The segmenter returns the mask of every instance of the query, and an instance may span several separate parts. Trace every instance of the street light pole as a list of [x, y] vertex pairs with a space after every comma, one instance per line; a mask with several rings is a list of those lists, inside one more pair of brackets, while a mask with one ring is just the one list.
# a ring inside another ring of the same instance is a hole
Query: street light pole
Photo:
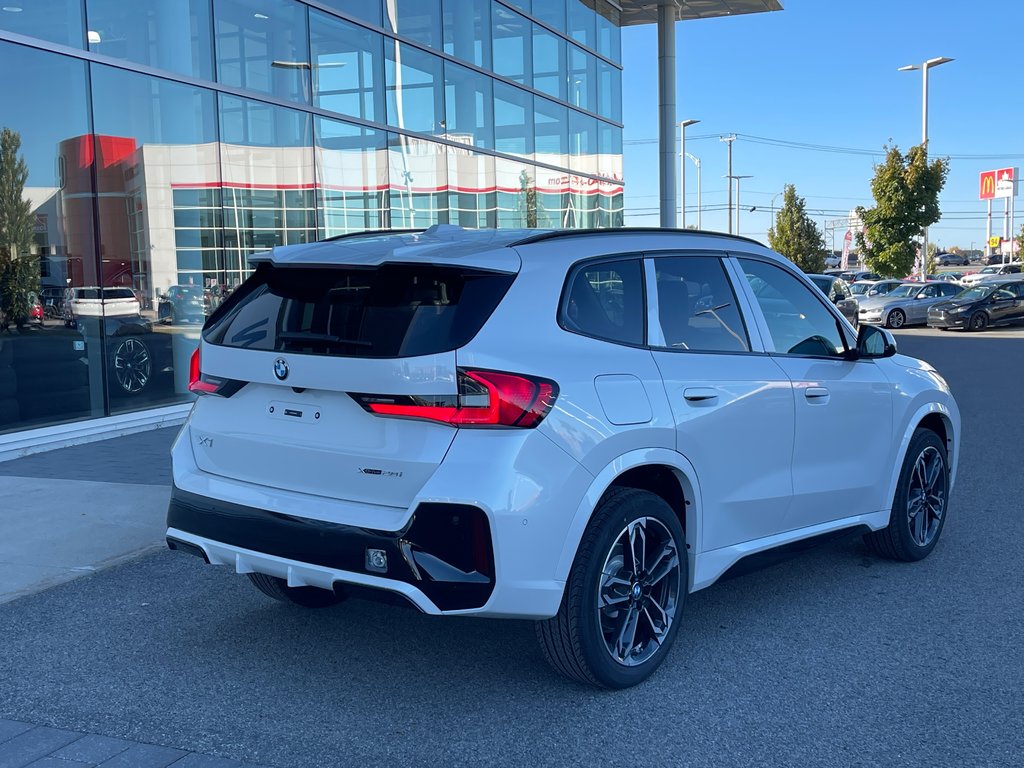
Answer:
[[686, 197], [685, 174], [685, 160], [686, 156], [685, 147], [685, 128], [700, 122], [700, 120], [694, 119], [688, 119], [679, 122], [680, 142], [679, 164], [680, 172], [680, 198], [679, 207], [680, 213], [679, 222], [679, 226], [682, 230], [686, 228]]
[[733, 213], [733, 207], [732, 186], [731, 179], [733, 178], [732, 169], [732, 143], [736, 138], [735, 134], [727, 137], [720, 137], [720, 141], [727, 143], [727, 177], [729, 180], [728, 185], [728, 233], [732, 235]]
[[701, 160], [690, 153], [686, 153], [686, 156], [695, 164], [697, 172], [697, 226], [698, 230], [702, 229], [702, 208], [701, 185]]
[[740, 229], [740, 213], [741, 209], [740, 198], [740, 185], [742, 179], [754, 178], [752, 175], [730, 175], [729, 179], [734, 179], [736, 183], [736, 233], [737, 235], [741, 234]]
[[[908, 65], [898, 68], [898, 71], [915, 71], [920, 69], [922, 73], [922, 145], [927, 159], [928, 147], [928, 72], [932, 68], [955, 60], [948, 57], [937, 57], [928, 60], [919, 65]], [[928, 226], [923, 228], [922, 239], [922, 272], [926, 271], [928, 239]]]

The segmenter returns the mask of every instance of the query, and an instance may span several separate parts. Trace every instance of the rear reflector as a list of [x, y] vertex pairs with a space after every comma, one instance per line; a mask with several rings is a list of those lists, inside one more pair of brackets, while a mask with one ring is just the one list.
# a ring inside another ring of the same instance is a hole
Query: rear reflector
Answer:
[[458, 369], [458, 395], [420, 396], [349, 393], [364, 409], [377, 415], [430, 420], [465, 427], [508, 427], [531, 428], [540, 423], [550, 410], [558, 396], [558, 385], [550, 380], [536, 377], [494, 371]]

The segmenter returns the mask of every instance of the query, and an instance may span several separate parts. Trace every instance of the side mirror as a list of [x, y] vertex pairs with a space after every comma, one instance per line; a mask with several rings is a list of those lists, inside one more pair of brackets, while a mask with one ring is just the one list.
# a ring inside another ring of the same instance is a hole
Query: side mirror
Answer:
[[864, 324], [859, 327], [856, 352], [859, 359], [873, 359], [891, 357], [898, 353], [895, 340], [891, 333], [880, 327]]

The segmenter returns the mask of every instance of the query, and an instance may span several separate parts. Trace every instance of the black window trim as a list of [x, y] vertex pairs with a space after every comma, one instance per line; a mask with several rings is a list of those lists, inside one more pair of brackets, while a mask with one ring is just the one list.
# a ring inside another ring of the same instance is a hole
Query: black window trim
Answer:
[[[774, 351], [765, 351], [768, 356], [807, 359], [814, 359], [857, 363], [862, 362], [875, 363], [873, 359], [857, 358], [853, 359], [840, 355], [832, 356], [795, 354], [774, 350], [775, 343], [760, 305], [752, 294], [747, 295], [752, 305], [752, 311], [757, 312], [759, 329], [762, 336], [766, 330]], [[781, 269], [795, 277], [806, 286], [817, 289], [807, 276], [798, 270], [789, 268], [785, 263], [760, 254], [737, 251], [730, 251], [728, 255], [737, 260], [737, 266], [743, 271], [738, 262], [742, 259], [762, 262]], [[839, 322], [837, 327], [843, 328], [844, 339], [848, 349], [856, 349], [856, 334], [851, 342], [848, 331], [852, 328], [849, 322], [834, 306], [817, 295], [820, 291], [813, 290], [808, 292]], [[744, 291], [752, 290], [749, 285], [743, 287]]]

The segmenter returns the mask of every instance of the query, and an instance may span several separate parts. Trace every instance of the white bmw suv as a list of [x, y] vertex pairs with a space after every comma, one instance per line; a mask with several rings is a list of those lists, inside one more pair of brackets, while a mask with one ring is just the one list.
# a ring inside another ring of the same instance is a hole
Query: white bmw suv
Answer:
[[803, 274], [755, 241], [719, 234], [662, 230], [537, 231], [469, 230], [444, 225], [417, 232], [365, 233], [263, 254], [253, 275], [208, 319], [192, 365], [190, 389], [200, 395], [173, 448], [173, 493], [168, 512], [168, 545], [245, 574], [270, 597], [312, 607], [334, 604], [353, 594], [402, 601], [426, 613], [537, 619], [539, 643], [554, 669], [581, 682], [619, 689], [643, 680], [663, 661], [677, 633], [687, 593], [709, 586], [742, 559], [792, 542], [855, 529], [883, 556], [913, 562], [933, 550], [944, 526], [960, 441], [959, 411], [944, 380], [924, 362], [898, 355], [888, 331], [863, 325], [858, 334]]

